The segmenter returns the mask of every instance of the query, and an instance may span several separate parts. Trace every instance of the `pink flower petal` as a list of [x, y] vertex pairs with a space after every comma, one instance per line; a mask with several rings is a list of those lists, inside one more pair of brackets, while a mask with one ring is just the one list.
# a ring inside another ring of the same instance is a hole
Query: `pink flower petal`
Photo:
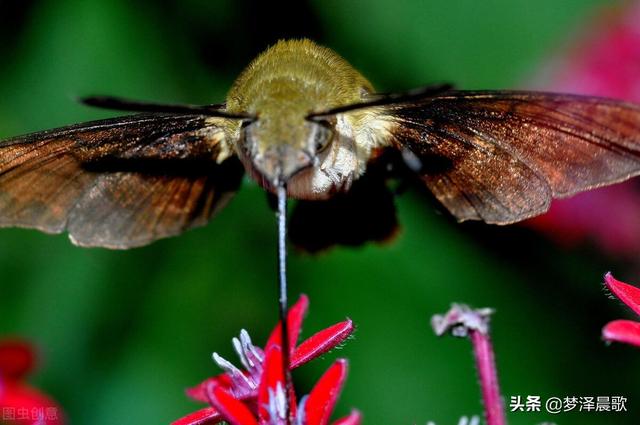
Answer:
[[291, 369], [295, 368], [331, 350], [343, 342], [354, 331], [354, 327], [352, 321], [348, 320], [338, 323], [315, 334], [307, 339], [296, 348], [291, 359]]
[[314, 387], [308, 397], [305, 406], [305, 411], [306, 425], [326, 425], [328, 422], [347, 375], [347, 361], [343, 359], [339, 359], [327, 370]]
[[215, 408], [207, 407], [199, 410], [190, 414], [171, 423], [171, 425], [211, 425], [220, 423], [223, 419], [219, 412]]
[[360, 425], [362, 419], [361, 415], [359, 411], [353, 410], [349, 416], [340, 419], [334, 422], [333, 425]]
[[18, 380], [22, 378], [33, 369], [35, 362], [35, 355], [31, 345], [23, 340], [16, 339], [14, 340], [4, 340], [0, 342], [0, 377], [7, 380]]
[[602, 331], [603, 338], [607, 341], [614, 342], [620, 342], [640, 347], [640, 323], [627, 320], [616, 320], [607, 324]]
[[640, 315], [640, 288], [627, 284], [617, 280], [608, 272], [605, 276], [605, 284], [610, 291], [625, 304], [629, 307], [636, 313]]
[[213, 377], [208, 378], [199, 384], [193, 387], [185, 389], [187, 396], [194, 400], [203, 402], [208, 403], [207, 389], [212, 385], [221, 386], [224, 388], [228, 388], [232, 386], [232, 382], [228, 375], [223, 373]]
[[253, 414], [245, 404], [235, 398], [221, 387], [215, 387], [211, 392], [212, 394], [210, 402], [220, 413], [224, 419], [232, 425], [259, 425]]
[[[308, 297], [303, 294], [296, 303], [289, 310], [287, 318], [288, 331], [289, 335], [289, 344], [291, 355], [293, 351], [297, 343], [301, 329], [303, 320], [308, 308], [309, 302]], [[273, 344], [281, 346], [281, 330], [280, 321], [278, 323], [270, 336], [265, 347], [265, 351]]]

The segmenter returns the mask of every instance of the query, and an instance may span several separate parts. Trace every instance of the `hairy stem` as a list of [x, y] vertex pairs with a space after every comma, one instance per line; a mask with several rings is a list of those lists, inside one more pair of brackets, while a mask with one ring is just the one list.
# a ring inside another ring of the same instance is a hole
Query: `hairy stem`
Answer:
[[503, 401], [500, 391], [493, 347], [489, 334], [489, 319], [492, 309], [473, 309], [463, 304], [453, 304], [449, 311], [444, 315], [433, 315], [432, 320], [432, 326], [436, 334], [440, 336], [446, 332], [458, 337], [469, 337], [472, 343], [475, 361], [480, 383], [487, 425], [506, 425], [506, 420]]

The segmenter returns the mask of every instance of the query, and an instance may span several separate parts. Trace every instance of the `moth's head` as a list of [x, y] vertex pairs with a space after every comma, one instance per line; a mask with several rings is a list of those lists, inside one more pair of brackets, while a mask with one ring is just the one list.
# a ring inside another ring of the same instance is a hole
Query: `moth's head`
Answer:
[[308, 120], [305, 116], [272, 116], [268, 115], [257, 119], [244, 125], [241, 131], [240, 146], [241, 154], [259, 176], [274, 186], [279, 183], [286, 183], [295, 175], [304, 170], [317, 165], [321, 162], [322, 155], [330, 144], [334, 136], [333, 128], [329, 123]]
[[337, 54], [308, 40], [287, 40], [279, 42], [257, 57], [237, 78], [227, 96], [226, 102], [227, 112], [245, 114], [258, 118], [241, 129], [238, 150], [246, 165], [267, 183], [286, 182], [298, 173], [319, 163], [323, 152], [333, 139], [334, 126], [326, 122], [309, 120], [309, 114], [321, 112], [340, 106], [356, 103], [362, 100], [362, 93], [373, 91], [370, 83]]

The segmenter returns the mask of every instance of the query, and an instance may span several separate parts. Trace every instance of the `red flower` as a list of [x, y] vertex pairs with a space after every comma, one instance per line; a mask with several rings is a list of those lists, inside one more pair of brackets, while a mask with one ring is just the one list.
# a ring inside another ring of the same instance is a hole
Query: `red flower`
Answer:
[[[622, 342], [640, 347], [640, 323], [628, 320], [615, 320], [607, 324], [602, 331], [603, 338], [607, 341]], [[605, 285], [611, 292], [615, 296], [633, 310], [636, 314], [640, 315], [640, 288], [618, 281], [609, 272], [605, 276]]]
[[[325, 425], [329, 423], [329, 419], [346, 378], [347, 370], [347, 362], [343, 359], [337, 360], [320, 379], [312, 390], [310, 394], [302, 399], [297, 407], [294, 391], [289, 391], [289, 396], [285, 395], [285, 383], [281, 350], [278, 345], [271, 345], [266, 354], [264, 375], [258, 389], [258, 409], [254, 403], [246, 404], [234, 397], [228, 390], [221, 386], [213, 384], [209, 392], [210, 402], [221, 414], [224, 419], [232, 425], [284, 425], [288, 423], [296, 425]], [[333, 423], [333, 425], [359, 425], [361, 420], [359, 412], [353, 411], [350, 415]], [[291, 412], [290, 422], [286, 421], [287, 403]]]
[[26, 384], [23, 380], [35, 365], [35, 357], [32, 347], [26, 342], [18, 339], [0, 341], [0, 423], [25, 425], [29, 424], [46, 425], [60, 425], [64, 423], [62, 412], [56, 403], [47, 396]]
[[[265, 352], [272, 347], [281, 347], [281, 328], [279, 323], [275, 328], [268, 340], [264, 350], [258, 347], [254, 346], [247, 331], [241, 330], [239, 338], [233, 338], [233, 345], [245, 370], [239, 369], [216, 353], [213, 354], [213, 360], [226, 372], [219, 375], [209, 378], [197, 386], [187, 390], [187, 394], [195, 400], [210, 403], [213, 407], [204, 408], [175, 421], [172, 425], [191, 425], [214, 424], [219, 423], [222, 419], [222, 413], [211, 403], [213, 390], [223, 391], [236, 400], [245, 400], [249, 405], [254, 404], [260, 399], [259, 389], [264, 378], [266, 365]], [[303, 319], [308, 307], [308, 298], [302, 295], [298, 301], [289, 311], [287, 321], [289, 332], [290, 362], [290, 368], [293, 369], [329, 351], [339, 345], [353, 332], [354, 328], [352, 321], [348, 319], [333, 325], [319, 332], [297, 345]]]
[[[640, 32], [637, 27], [640, 20], [640, 0], [615, 6], [606, 6], [596, 21], [591, 23], [581, 36], [580, 42], [563, 58], [552, 63], [551, 72], [546, 66], [543, 74], [552, 75], [551, 82], [540, 87], [544, 90], [610, 97], [640, 103]], [[640, 187], [636, 180], [579, 194], [572, 198], [554, 201], [548, 213], [528, 221], [528, 225], [544, 232], [559, 242], [569, 246], [589, 239], [596, 243], [604, 250], [616, 255], [633, 256], [640, 251], [640, 239], [636, 237], [640, 229]], [[611, 205], [615, 205], [615, 220], [611, 220]]]

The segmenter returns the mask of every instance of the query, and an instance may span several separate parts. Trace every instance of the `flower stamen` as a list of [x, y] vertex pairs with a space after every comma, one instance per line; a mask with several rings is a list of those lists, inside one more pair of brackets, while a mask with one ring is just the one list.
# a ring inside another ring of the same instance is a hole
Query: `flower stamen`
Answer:
[[271, 388], [268, 389], [269, 395], [269, 403], [267, 407], [271, 421], [272, 425], [280, 425], [285, 422], [287, 411], [286, 413], [287, 401], [284, 389], [282, 383], [278, 382], [275, 389]]
[[257, 388], [257, 383], [253, 381], [250, 377], [246, 375], [234, 365], [230, 362], [219, 355], [218, 353], [214, 352], [212, 356], [213, 359], [216, 364], [227, 373], [229, 374], [233, 382], [244, 390], [243, 382], [248, 390], [253, 390]]

